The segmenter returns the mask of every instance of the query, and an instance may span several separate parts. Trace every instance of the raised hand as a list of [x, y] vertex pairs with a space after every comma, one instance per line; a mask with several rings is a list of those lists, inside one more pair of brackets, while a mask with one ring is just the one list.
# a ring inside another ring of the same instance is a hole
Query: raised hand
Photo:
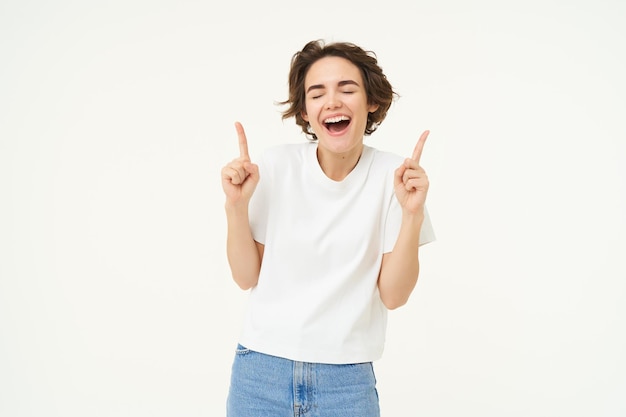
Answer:
[[429, 187], [429, 181], [425, 171], [419, 164], [425, 142], [429, 134], [428, 130], [422, 133], [414, 149], [412, 157], [405, 159], [404, 163], [395, 171], [395, 179], [394, 184], [396, 197], [405, 212], [411, 214], [416, 214], [423, 212], [428, 189]]
[[222, 168], [221, 174], [222, 178], [222, 184], [226, 197], [227, 204], [235, 205], [248, 203], [259, 181], [259, 175], [258, 166], [252, 163], [249, 157], [247, 139], [243, 126], [237, 121], [235, 125], [237, 133], [239, 144], [240, 155]]

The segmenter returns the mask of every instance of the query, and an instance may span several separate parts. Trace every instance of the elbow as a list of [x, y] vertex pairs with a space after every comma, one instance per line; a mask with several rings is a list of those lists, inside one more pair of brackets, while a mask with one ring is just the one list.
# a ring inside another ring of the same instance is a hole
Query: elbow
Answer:
[[233, 276], [233, 279], [240, 289], [241, 289], [245, 291], [250, 289], [256, 286], [258, 280], [258, 276], [256, 279], [247, 279]]
[[400, 287], [396, 286], [383, 286], [379, 281], [379, 292], [381, 300], [385, 307], [389, 310], [394, 310], [406, 305], [418, 279], [414, 279], [416, 280], [407, 285], [404, 285]]
[[246, 291], [254, 287], [252, 286], [254, 285], [247, 284], [249, 283], [244, 283], [236, 282], [238, 286], [241, 290]]
[[406, 304], [409, 300], [409, 295], [399, 294], [388, 294], [384, 295], [382, 293], [380, 298], [387, 310], [395, 310], [401, 307]]
[[407, 303], [408, 299], [408, 297], [401, 297], [398, 296], [394, 297], [381, 297], [381, 299], [383, 303], [388, 310], [394, 310], [399, 308], [403, 306]]
[[380, 296], [381, 300], [385, 306], [389, 310], [394, 310], [406, 305], [414, 289], [418, 279], [416, 279], [408, 285], [404, 285], [400, 287], [394, 286], [390, 286], [382, 287], [379, 283], [379, 288]]

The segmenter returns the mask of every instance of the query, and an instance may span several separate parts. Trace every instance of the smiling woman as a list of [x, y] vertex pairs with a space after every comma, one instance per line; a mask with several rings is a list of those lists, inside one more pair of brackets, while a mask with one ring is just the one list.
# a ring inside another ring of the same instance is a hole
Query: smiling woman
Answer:
[[255, 165], [250, 159], [246, 134], [241, 124], [236, 123], [241, 155], [222, 168], [222, 185], [226, 195], [227, 253], [233, 279], [243, 289], [250, 289], [249, 306], [233, 364], [227, 407], [229, 417], [256, 417], [288, 414], [304, 415], [308, 409], [315, 409], [319, 416], [349, 416], [374, 417], [380, 414], [372, 362], [380, 358], [383, 351], [388, 310], [406, 304], [419, 276], [419, 246], [435, 240], [425, 204], [429, 181], [419, 162], [428, 131], [422, 134], [411, 157], [405, 158], [364, 145], [364, 136], [372, 134], [384, 119], [395, 94], [373, 54], [353, 44], [312, 41], [294, 55], [289, 76], [289, 97], [283, 118], [293, 117], [310, 139], [308, 143], [282, 145], [268, 149]]
[[[283, 119], [294, 117], [297, 125], [301, 126], [305, 134], [310, 134], [311, 138], [317, 139], [315, 133], [311, 133], [308, 128], [308, 122], [305, 118], [306, 110], [305, 100], [314, 97], [321, 97], [326, 87], [323, 83], [314, 83], [309, 77], [309, 69], [319, 60], [326, 58], [342, 58], [353, 65], [344, 67], [348, 72], [343, 74], [331, 72], [330, 77], [340, 77], [337, 81], [337, 87], [344, 87], [343, 92], [348, 94], [360, 88], [367, 92], [367, 100], [378, 106], [374, 111], [368, 114], [368, 121], [364, 134], [370, 135], [384, 119], [396, 95], [377, 61], [375, 54], [370, 51], [366, 51], [354, 44], [343, 42], [325, 44], [319, 41], [312, 41], [292, 57], [292, 65], [289, 77], [289, 99], [281, 103], [290, 107], [283, 113]], [[352, 78], [346, 78], [351, 72]]]
[[[378, 104], [369, 102], [364, 84], [359, 69], [347, 59], [334, 56], [327, 56], [316, 61], [309, 69], [305, 78], [305, 107], [301, 111], [303, 121], [309, 122], [310, 130], [318, 141], [318, 157], [324, 173], [330, 174], [328, 165], [332, 159], [332, 155], [340, 155], [344, 159], [352, 160], [356, 162], [360, 156], [363, 144], [363, 136], [371, 114], [379, 108]], [[338, 178], [331, 173], [330, 177], [336, 180], [342, 180], [349, 172], [343, 171]]]

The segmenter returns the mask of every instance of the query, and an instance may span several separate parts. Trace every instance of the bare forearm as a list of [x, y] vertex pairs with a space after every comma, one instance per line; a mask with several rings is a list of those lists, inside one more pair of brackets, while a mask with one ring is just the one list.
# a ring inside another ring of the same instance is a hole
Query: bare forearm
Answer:
[[416, 285], [419, 274], [419, 239], [421, 227], [424, 220], [424, 214], [415, 215], [403, 214], [401, 229], [395, 245], [392, 252], [384, 255], [379, 278], [378, 285], [381, 298], [386, 307], [390, 309], [395, 309], [405, 304]]
[[227, 256], [233, 279], [242, 289], [246, 290], [253, 287], [257, 284], [260, 270], [261, 258], [257, 244], [253, 239], [249, 223], [248, 212], [247, 207], [232, 207], [226, 206], [227, 226]]

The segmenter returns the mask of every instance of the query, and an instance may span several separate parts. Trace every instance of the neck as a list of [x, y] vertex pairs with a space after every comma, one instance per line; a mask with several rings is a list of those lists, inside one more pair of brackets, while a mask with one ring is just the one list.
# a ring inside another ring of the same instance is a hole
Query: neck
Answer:
[[327, 177], [335, 181], [341, 181], [347, 177], [357, 165], [363, 150], [362, 144], [360, 147], [345, 153], [335, 153], [324, 151], [318, 146], [317, 153], [317, 158], [321, 168]]

